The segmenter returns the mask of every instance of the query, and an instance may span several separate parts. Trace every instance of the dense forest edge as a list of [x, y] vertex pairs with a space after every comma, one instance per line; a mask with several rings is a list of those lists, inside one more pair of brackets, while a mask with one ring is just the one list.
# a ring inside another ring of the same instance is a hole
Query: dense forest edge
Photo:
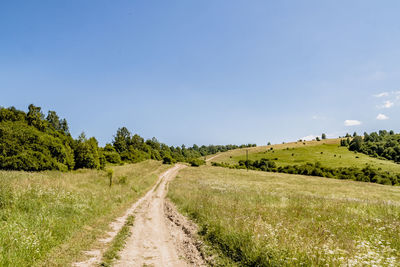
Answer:
[[138, 134], [132, 134], [125, 126], [118, 129], [111, 143], [101, 147], [95, 137], [87, 137], [83, 132], [76, 140], [71, 136], [67, 120], [59, 117], [55, 111], [51, 111], [45, 116], [40, 107], [30, 104], [26, 113], [13, 107], [5, 108], [0, 106], [0, 169], [7, 170], [41, 171], [48, 170], [56, 170], [65, 171], [83, 168], [96, 169], [104, 169], [107, 163], [112, 164], [137, 163], [149, 159], [159, 160], [167, 164], [178, 162], [188, 162], [195, 167], [205, 163], [200, 157], [227, 151], [232, 149], [257, 146], [254, 144], [238, 145], [217, 145], [184, 147], [185, 145], [174, 147], [161, 143], [155, 138], [146, 140]]

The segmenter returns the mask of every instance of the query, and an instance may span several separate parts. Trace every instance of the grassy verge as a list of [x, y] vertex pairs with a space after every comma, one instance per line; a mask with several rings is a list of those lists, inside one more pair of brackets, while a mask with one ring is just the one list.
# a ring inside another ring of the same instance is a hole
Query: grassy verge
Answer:
[[[346, 167], [355, 167], [362, 168], [368, 165], [374, 168], [381, 169], [385, 171], [400, 173], [400, 165], [388, 160], [377, 159], [361, 153], [350, 152], [347, 147], [340, 147], [340, 139], [331, 139], [318, 142], [316, 141], [299, 142], [252, 148], [248, 149], [248, 156], [249, 160], [258, 160], [265, 158], [272, 160], [279, 166], [295, 165], [296, 164], [301, 165], [307, 163], [313, 163], [320, 162], [323, 166], [331, 168]], [[234, 164], [241, 160], [246, 160], [246, 149], [236, 149], [238, 150], [229, 151], [221, 154], [212, 160], [212, 162], [225, 162], [230, 164]]]
[[58, 172], [43, 172], [37, 173], [0, 171], [0, 266], [63, 266], [84, 258], [82, 251], [97, 246], [96, 240], [108, 230], [108, 225], [114, 218], [119, 216], [137, 199], [153, 186], [159, 174], [169, 167], [153, 160], [130, 165], [113, 167], [115, 172], [115, 184], [110, 188], [108, 179], [104, 171], [84, 170], [64, 173]]
[[198, 223], [200, 227], [200, 235], [239, 265], [246, 266], [297, 265], [337, 265], [360, 266], [364, 265], [397, 266], [400, 262], [400, 188], [374, 184], [318, 178], [305, 176], [240, 170], [234, 170], [204, 166], [199, 168], [185, 168], [172, 182], [169, 188], [169, 196], [179, 209]]
[[127, 218], [127, 220], [125, 224], [114, 239], [113, 239], [112, 243], [108, 249], [106, 251], [103, 256], [103, 261], [100, 266], [111, 266], [112, 262], [116, 259], [118, 259], [118, 252], [121, 251], [124, 246], [126, 240], [130, 235], [130, 229], [134, 222], [134, 216], [132, 215]]

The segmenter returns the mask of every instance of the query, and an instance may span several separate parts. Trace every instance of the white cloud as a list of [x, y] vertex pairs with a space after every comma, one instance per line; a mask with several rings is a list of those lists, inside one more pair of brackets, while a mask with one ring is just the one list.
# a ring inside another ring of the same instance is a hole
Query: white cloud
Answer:
[[385, 108], [391, 108], [394, 104], [392, 101], [388, 100], [386, 101], [385, 101], [383, 105], [380, 107]]
[[388, 120], [389, 118], [389, 117], [385, 115], [380, 113], [380, 114], [377, 115], [376, 119], [379, 120]]
[[302, 137], [301, 140], [309, 141], [315, 139], [315, 138], [320, 136], [315, 135], [307, 135], [309, 136]]
[[361, 125], [362, 123], [361, 121], [355, 120], [345, 120], [344, 123], [345, 126], [354, 126]]
[[386, 97], [390, 94], [387, 92], [383, 92], [375, 95], [373, 96], [379, 98], [383, 97]]

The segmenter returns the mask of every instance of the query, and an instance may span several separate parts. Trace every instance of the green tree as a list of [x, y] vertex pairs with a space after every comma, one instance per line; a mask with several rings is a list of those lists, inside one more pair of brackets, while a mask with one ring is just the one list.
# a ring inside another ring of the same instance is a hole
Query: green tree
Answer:
[[363, 140], [361, 136], [355, 136], [351, 141], [349, 145], [349, 150], [354, 151], [360, 151], [361, 149], [362, 143], [363, 145]]
[[76, 142], [75, 151], [75, 169], [84, 168], [88, 168], [99, 169], [101, 168], [101, 164], [99, 155], [98, 146], [97, 140], [93, 137], [88, 140], [83, 132], [78, 138]]
[[128, 150], [128, 147], [131, 141], [131, 134], [127, 128], [125, 127], [123, 127], [118, 129], [116, 134], [114, 137], [113, 145], [115, 149], [119, 154]]
[[44, 115], [41, 111], [41, 107], [37, 107], [32, 104], [30, 104], [28, 108], [29, 111], [28, 112], [26, 117], [28, 124], [33, 126], [37, 128], [38, 130], [42, 131], [44, 130], [46, 126], [44, 122]]
[[48, 111], [48, 117], [47, 115], [46, 119], [52, 127], [56, 130], [61, 130], [61, 125], [59, 117], [55, 111]]

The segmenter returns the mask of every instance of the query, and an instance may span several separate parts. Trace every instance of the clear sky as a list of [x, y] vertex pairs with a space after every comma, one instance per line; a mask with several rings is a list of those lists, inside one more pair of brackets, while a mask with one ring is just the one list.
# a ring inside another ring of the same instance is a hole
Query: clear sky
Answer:
[[94, 136], [103, 144], [110, 142], [118, 127], [124, 126], [146, 138], [156, 137], [161, 141], [171, 145], [247, 143], [265, 144], [269, 141], [277, 143], [325, 133], [329, 136], [343, 135], [347, 132], [360, 132], [387, 129], [400, 130], [400, 1], [271, 1], [241, 0], [121, 1], [115, 0], [21, 1], [15, 0], [0, 2], [0, 106], [14, 106], [25, 111], [30, 103], [40, 106], [47, 112], [50, 108], [67, 119], [74, 137], [84, 130], [88, 136]]

